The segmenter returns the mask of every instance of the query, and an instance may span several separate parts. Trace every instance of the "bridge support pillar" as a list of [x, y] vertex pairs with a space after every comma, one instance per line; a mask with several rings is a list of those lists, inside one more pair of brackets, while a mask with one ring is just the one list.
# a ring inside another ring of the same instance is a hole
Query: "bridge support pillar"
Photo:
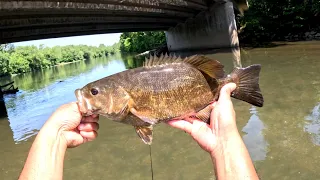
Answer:
[[215, 3], [211, 8], [206, 11], [199, 13], [195, 18], [189, 19], [184, 23], [179, 24], [175, 27], [169, 29], [166, 33], [167, 44], [169, 51], [182, 51], [189, 50], [206, 49], [223, 48], [238, 47], [239, 43], [235, 18], [233, 3], [231, 2], [224, 2], [222, 3]]
[[8, 117], [7, 111], [3, 95], [2, 91], [0, 89], [0, 118]]

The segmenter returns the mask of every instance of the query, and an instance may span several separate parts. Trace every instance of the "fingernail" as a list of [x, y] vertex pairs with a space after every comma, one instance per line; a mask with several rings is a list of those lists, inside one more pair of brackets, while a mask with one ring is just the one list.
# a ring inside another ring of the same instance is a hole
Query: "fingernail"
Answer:
[[78, 127], [79, 130], [83, 129], [85, 125], [84, 124], [80, 124]]

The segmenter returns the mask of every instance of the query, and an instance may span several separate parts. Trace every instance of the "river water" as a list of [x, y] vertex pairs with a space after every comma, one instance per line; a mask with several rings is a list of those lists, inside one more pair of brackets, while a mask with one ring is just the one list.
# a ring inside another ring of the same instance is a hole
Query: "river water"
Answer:
[[[301, 42], [267, 48], [241, 49], [241, 61], [239, 61], [239, 52], [232, 52], [205, 53], [209, 56], [217, 59], [225, 65], [225, 71], [230, 72], [235, 65], [244, 67], [253, 64], [261, 64], [260, 86], [265, 99], [265, 105], [261, 108], [254, 107], [242, 101], [233, 100], [237, 117], [237, 125], [248, 148], [256, 168], [261, 179], [320, 179], [320, 173], [320, 42], [315, 41], [311, 42]], [[8, 117], [0, 120], [0, 179], [17, 179], [22, 168], [30, 147], [38, 131], [53, 111], [62, 104], [75, 101], [74, 90], [94, 80], [134, 67], [138, 64], [130, 57], [116, 55], [106, 58], [80, 62], [16, 76], [10, 79], [3, 79], [1, 85], [13, 79], [20, 90], [16, 95], [5, 95]], [[137, 136], [132, 127], [113, 122], [100, 116], [100, 124], [99, 137], [94, 141], [73, 149], [68, 149], [65, 160], [64, 179], [123, 179], [138, 180], [151, 179], [149, 149]], [[152, 150], [154, 180], [165, 179], [176, 180], [180, 179], [197, 180], [209, 180], [214, 179], [214, 173], [209, 155], [200, 149], [188, 134], [161, 123], [154, 128], [155, 134]]]

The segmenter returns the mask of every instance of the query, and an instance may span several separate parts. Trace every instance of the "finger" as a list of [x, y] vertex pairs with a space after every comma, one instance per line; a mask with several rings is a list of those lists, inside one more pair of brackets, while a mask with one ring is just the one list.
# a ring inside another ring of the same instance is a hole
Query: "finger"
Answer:
[[217, 102], [217, 101], [216, 101], [211, 104], [210, 105], [213, 110], [215, 106], [216, 106]]
[[95, 118], [99, 116], [98, 114], [95, 114], [91, 115], [93, 118]]
[[192, 124], [190, 122], [182, 120], [171, 120], [173, 121], [169, 121], [166, 123], [173, 127], [180, 129], [190, 134], [192, 131]]
[[234, 83], [229, 83], [225, 85], [224, 85], [221, 90], [220, 93], [219, 100], [218, 100], [219, 102], [224, 101], [231, 101], [231, 92], [235, 90], [236, 86], [236, 84]]
[[88, 131], [86, 132], [93, 131], [97, 131], [99, 128], [99, 124], [95, 122], [92, 122], [88, 123], [82, 123], [78, 126], [78, 130], [83, 131]]
[[82, 118], [81, 122], [89, 122], [87, 123], [92, 122], [98, 122], [99, 118], [99, 116], [93, 117], [93, 115], [91, 116], [86, 116]]
[[95, 139], [98, 135], [99, 134], [95, 131], [88, 132], [84, 131], [80, 131], [80, 135], [86, 140], [84, 141], [91, 141]]
[[204, 121], [196, 120], [193, 122], [192, 135], [200, 134], [199, 133], [201, 132], [206, 133], [205, 131], [209, 129], [210, 129], [208, 124], [203, 122]]

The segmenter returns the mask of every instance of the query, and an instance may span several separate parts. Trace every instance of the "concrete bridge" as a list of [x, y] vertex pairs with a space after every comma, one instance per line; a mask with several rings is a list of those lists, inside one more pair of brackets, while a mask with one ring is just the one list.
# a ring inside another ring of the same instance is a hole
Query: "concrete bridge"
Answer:
[[170, 51], [199, 49], [229, 47], [238, 46], [237, 28], [235, 21], [235, 12], [248, 7], [246, 0], [236, 1], [230, 0], [89, 0], [48, 0], [44, 1], [36, 0], [22, 0], [16, 1], [2, 0], [0, 3], [0, 44], [7, 43], [30, 40], [71, 36], [107, 33], [158, 30], [162, 30], [166, 31], [167, 44]]

